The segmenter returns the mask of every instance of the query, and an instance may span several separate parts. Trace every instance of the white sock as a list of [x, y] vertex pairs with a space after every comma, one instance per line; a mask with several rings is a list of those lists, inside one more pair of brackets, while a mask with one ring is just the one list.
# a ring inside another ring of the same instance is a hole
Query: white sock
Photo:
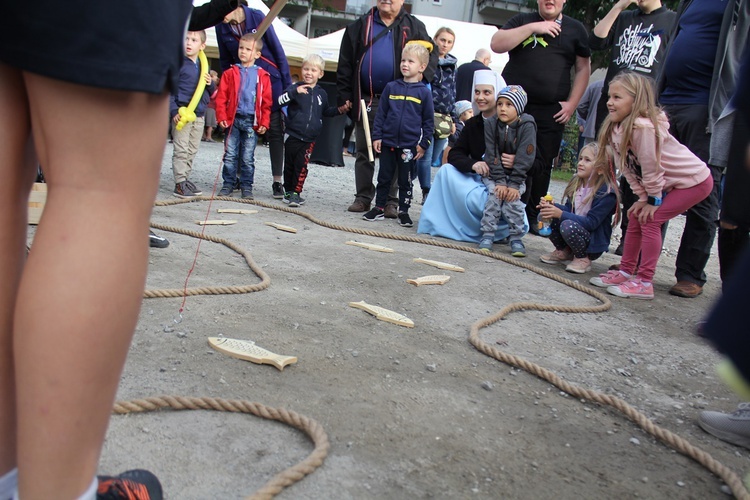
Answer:
[[[78, 500], [96, 500], [98, 484], [98, 478], [94, 477], [93, 481], [87, 489], [82, 495], [78, 497]], [[19, 494], [17, 488], [12, 496], [13, 500], [19, 500]]]
[[15, 468], [0, 477], [0, 500], [8, 500], [12, 498], [17, 488], [18, 484], [18, 470], [19, 469]]

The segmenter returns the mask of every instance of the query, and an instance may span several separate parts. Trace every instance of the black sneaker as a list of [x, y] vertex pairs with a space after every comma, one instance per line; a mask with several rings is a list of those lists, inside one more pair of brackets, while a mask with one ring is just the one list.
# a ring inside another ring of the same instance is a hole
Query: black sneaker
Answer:
[[289, 201], [288, 203], [290, 207], [298, 207], [304, 204], [305, 200], [304, 199], [300, 197], [299, 193], [294, 192], [290, 196]]
[[398, 214], [399, 224], [403, 227], [411, 227], [413, 226], [413, 222], [408, 213], [403, 212]]
[[272, 193], [273, 198], [278, 199], [282, 199], [284, 196], [284, 190], [283, 185], [279, 182], [273, 182], [272, 187]]
[[195, 197], [196, 195], [191, 189], [186, 181], [182, 181], [184, 182], [177, 183], [173, 192], [173, 195], [179, 198], [185, 199]]
[[196, 187], [191, 181], [187, 180], [185, 182], [190, 189], [195, 195], [199, 196], [203, 194], [203, 192]]
[[369, 221], [384, 220], [384, 210], [378, 207], [374, 207], [363, 215], [363, 219]]
[[231, 197], [233, 191], [233, 187], [231, 186], [224, 185], [221, 189], [218, 194], [218, 196], [226, 196]]
[[250, 200], [254, 199], [253, 195], [253, 191], [251, 187], [246, 189], [242, 189], [241, 195], [242, 199], [246, 199]]
[[150, 243], [150, 247], [155, 248], [165, 248], [169, 246], [169, 241], [165, 238], [157, 235], [152, 231], [150, 231], [149, 239]]
[[289, 204], [291, 198], [292, 192], [285, 192], [285, 193], [282, 200], [284, 204]]
[[162, 487], [157, 477], [152, 473], [145, 470], [138, 469], [125, 472], [117, 476], [98, 476], [97, 500], [163, 500]]

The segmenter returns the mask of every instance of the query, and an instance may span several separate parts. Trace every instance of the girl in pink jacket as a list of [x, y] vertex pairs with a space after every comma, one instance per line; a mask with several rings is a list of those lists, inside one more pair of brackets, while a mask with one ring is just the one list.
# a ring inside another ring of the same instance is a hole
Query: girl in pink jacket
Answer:
[[[687, 210], [710, 195], [713, 183], [708, 166], [671, 135], [666, 115], [656, 104], [653, 81], [636, 73], [629, 72], [619, 74], [610, 83], [607, 107], [609, 113], [599, 133], [599, 161], [606, 161], [606, 146], [612, 146], [615, 165], [625, 176], [638, 200], [628, 211], [630, 222], [626, 235], [620, 270], [614, 270], [591, 279], [589, 283], [602, 287], [607, 287], [607, 291], [615, 296], [648, 299], [654, 298], [652, 281], [662, 245], [660, 229], [662, 224]], [[640, 255], [640, 265], [636, 272]]]

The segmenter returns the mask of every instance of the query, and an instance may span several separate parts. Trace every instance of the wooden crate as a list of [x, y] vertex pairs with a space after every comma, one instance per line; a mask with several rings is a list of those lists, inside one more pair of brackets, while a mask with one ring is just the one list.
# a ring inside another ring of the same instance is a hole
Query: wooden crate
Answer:
[[28, 206], [28, 224], [34, 225], [38, 224], [45, 206], [47, 194], [47, 185], [44, 183], [34, 183], [30, 194]]

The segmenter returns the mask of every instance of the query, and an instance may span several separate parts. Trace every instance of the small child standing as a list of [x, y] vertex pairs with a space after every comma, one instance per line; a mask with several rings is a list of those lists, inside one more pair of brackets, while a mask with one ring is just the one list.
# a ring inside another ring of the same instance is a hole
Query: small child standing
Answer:
[[301, 80], [290, 86], [278, 99], [279, 106], [288, 106], [285, 132], [289, 135], [285, 143], [284, 180], [284, 188], [285, 192], [283, 201], [291, 207], [299, 207], [306, 201], [300, 196], [307, 176], [309, 160], [315, 145], [315, 140], [321, 132], [324, 116], [331, 117], [348, 111], [348, 106], [328, 107], [327, 92], [316, 84], [323, 75], [325, 62], [319, 55], [311, 54], [303, 60], [301, 70]]
[[[707, 165], [671, 135], [666, 115], [656, 104], [652, 80], [633, 72], [619, 73], [610, 83], [607, 105], [609, 113], [601, 129], [597, 162], [606, 162], [606, 147], [611, 145], [615, 164], [625, 176], [638, 200], [628, 211], [630, 219], [619, 271], [614, 270], [591, 279], [590, 284], [607, 288], [608, 292], [616, 296], [643, 299], [653, 299], [653, 278], [662, 246], [661, 225], [708, 197], [714, 184]], [[640, 265], [635, 276], [639, 254]]]
[[543, 218], [551, 220], [551, 233], [549, 238], [555, 247], [553, 252], [541, 256], [540, 261], [549, 264], [568, 264], [565, 271], [582, 274], [590, 270], [592, 261], [600, 257], [609, 247], [613, 227], [612, 218], [619, 205], [617, 184], [614, 172], [607, 162], [596, 163], [599, 148], [597, 143], [589, 143], [580, 150], [576, 174], [566, 186], [563, 197], [564, 204], [555, 204], [542, 199], [538, 207]]
[[455, 129], [455, 132], [448, 137], [448, 143], [443, 153], [442, 160], [442, 164], [448, 163], [447, 159], [448, 153], [453, 146], [455, 145], [457, 140], [467, 121], [475, 115], [470, 101], [463, 100], [455, 103], [454, 108], [454, 114], [457, 118]]
[[216, 113], [219, 126], [228, 129], [222, 172], [223, 184], [218, 196], [231, 196], [236, 180], [239, 166], [241, 197], [245, 199], [253, 199], [254, 165], [254, 153], [259, 134], [264, 134], [270, 125], [272, 98], [270, 75], [267, 71], [255, 65], [255, 61], [260, 57], [263, 44], [262, 40], [255, 40], [253, 33], [247, 33], [240, 39], [238, 52], [239, 64], [233, 66], [222, 74], [216, 99]]
[[399, 225], [412, 228], [413, 223], [408, 213], [411, 204], [413, 176], [417, 160], [423, 156], [429, 145], [434, 132], [434, 110], [431, 92], [423, 82], [423, 73], [427, 66], [430, 52], [423, 45], [416, 43], [407, 43], [402, 52], [400, 67], [403, 78], [388, 83], [382, 93], [374, 122], [372, 137], [374, 150], [380, 154], [375, 206], [362, 217], [368, 221], [382, 220], [389, 190], [395, 175], [398, 175], [399, 197]]
[[[491, 250], [500, 216], [508, 223], [511, 254], [516, 257], [526, 257], [525, 247], [521, 239], [525, 233], [526, 226], [525, 215], [525, 205], [520, 199], [525, 190], [525, 180], [536, 155], [536, 123], [531, 115], [523, 113], [527, 100], [527, 94], [520, 85], [511, 85], [503, 88], [497, 95], [496, 105], [497, 114], [485, 120], [485, 148], [484, 160], [490, 171], [488, 177], [481, 177], [489, 192], [480, 226], [483, 235], [478, 247], [483, 250]], [[510, 155], [515, 155], [514, 159], [510, 160]]]
[[[185, 46], [185, 54], [179, 74], [178, 92], [170, 96], [170, 113], [172, 129], [173, 147], [172, 165], [175, 182], [174, 196], [184, 199], [202, 195], [202, 191], [197, 188], [189, 179], [195, 157], [203, 135], [205, 111], [211, 95], [216, 88], [208, 73], [201, 75], [201, 68], [198, 58], [198, 53], [206, 47], [206, 31], [191, 31], [186, 33]], [[188, 122], [178, 131], [176, 127], [181, 118], [179, 109], [188, 105], [196, 91], [200, 78], [204, 78], [206, 85], [204, 92], [195, 110], [196, 120]]]

